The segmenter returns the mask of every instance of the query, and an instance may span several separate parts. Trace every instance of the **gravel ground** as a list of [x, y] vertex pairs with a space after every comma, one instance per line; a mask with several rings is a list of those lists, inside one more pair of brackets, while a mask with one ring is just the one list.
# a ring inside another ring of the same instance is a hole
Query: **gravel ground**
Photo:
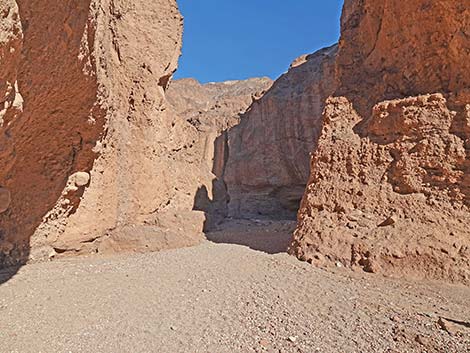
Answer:
[[[436, 283], [395, 280], [364, 274], [356, 274], [343, 269], [328, 271], [315, 268], [283, 253], [280, 244], [285, 244], [289, 226], [259, 222], [254, 225], [237, 224], [210, 236], [214, 242], [207, 241], [196, 247], [152, 254], [81, 258], [25, 266], [10, 280], [0, 285], [0, 352], [192, 352], [359, 352], [470, 352], [470, 288]], [[269, 245], [263, 252], [263, 243]]]

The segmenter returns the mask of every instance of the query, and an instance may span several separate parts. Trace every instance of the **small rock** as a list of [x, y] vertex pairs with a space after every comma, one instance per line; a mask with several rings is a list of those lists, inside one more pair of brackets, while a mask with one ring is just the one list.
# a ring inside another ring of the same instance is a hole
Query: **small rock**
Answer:
[[85, 186], [89, 183], [90, 179], [90, 174], [86, 172], [78, 172], [74, 174], [71, 177], [74, 182], [76, 186], [80, 187]]
[[290, 342], [294, 343], [296, 342], [298, 338], [295, 336], [289, 336], [288, 339]]
[[395, 315], [391, 317], [391, 321], [398, 323], [401, 323], [402, 322], [401, 318], [397, 315]]
[[435, 313], [431, 312], [423, 312], [425, 313], [420, 313], [420, 315], [425, 316], [429, 318], [435, 318], [438, 316]]
[[0, 214], [3, 213], [8, 210], [9, 207], [11, 202], [11, 195], [9, 190], [5, 188], [0, 187]]
[[380, 225], [379, 223], [379, 227], [385, 227], [395, 225], [397, 223], [398, 219], [395, 215], [392, 215], [392, 216], [388, 218], [383, 222]]
[[449, 334], [453, 335], [456, 333], [454, 329], [452, 324], [443, 318], [441, 316], [438, 320], [438, 324], [441, 328], [442, 329], [449, 333]]
[[430, 345], [430, 341], [429, 338], [425, 337], [421, 335], [417, 335], [415, 338], [415, 341], [421, 345], [426, 347]]
[[261, 339], [259, 343], [261, 346], [266, 348], [270, 346], [270, 342], [269, 341], [265, 339]]
[[340, 268], [344, 266], [343, 265], [341, 262], [336, 262], [336, 267]]

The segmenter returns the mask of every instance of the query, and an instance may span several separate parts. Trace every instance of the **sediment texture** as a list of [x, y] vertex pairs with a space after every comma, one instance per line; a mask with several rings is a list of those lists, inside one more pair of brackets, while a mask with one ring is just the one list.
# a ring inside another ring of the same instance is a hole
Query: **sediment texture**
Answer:
[[231, 217], [256, 217], [295, 218], [309, 175], [309, 155], [316, 145], [321, 129], [321, 115], [325, 100], [334, 90], [334, 66], [337, 47], [334, 46], [300, 58], [295, 61], [287, 73], [280, 77], [266, 94], [254, 102], [247, 113], [243, 116], [240, 124], [228, 132], [229, 157], [224, 178], [228, 186], [230, 196], [229, 213]]
[[322, 265], [346, 266], [371, 272], [418, 278], [441, 279], [470, 284], [470, 102], [468, 91], [470, 80], [468, 56], [470, 52], [469, 9], [461, 2], [416, 0], [405, 3], [398, 1], [346, 1], [342, 21], [342, 34], [336, 67], [338, 83], [336, 97], [328, 99], [324, 114], [324, 124], [320, 139], [311, 161], [311, 175], [298, 217], [299, 222], [290, 251], [303, 260]]
[[414, 96], [426, 93], [440, 92], [451, 95], [468, 95], [470, 62], [467, 60], [470, 53], [470, 10], [467, 1], [444, 0], [438, 1], [416, 0], [404, 2], [400, 1], [345, 0], [342, 18], [342, 30], [337, 67], [339, 85], [337, 95], [342, 95], [354, 100], [355, 107], [363, 116], [370, 115], [370, 110], [378, 101]]

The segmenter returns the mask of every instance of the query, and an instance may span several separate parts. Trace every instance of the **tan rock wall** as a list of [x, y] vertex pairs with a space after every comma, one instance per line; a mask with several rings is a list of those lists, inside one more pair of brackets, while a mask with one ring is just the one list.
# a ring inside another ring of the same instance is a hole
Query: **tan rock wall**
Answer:
[[[166, 101], [164, 92], [176, 67], [181, 45], [182, 19], [174, 0], [145, 1], [103, 0], [60, 1], [31, 0], [8, 1], [9, 11], [1, 12], [10, 22], [3, 21], [0, 42], [4, 76], [10, 85], [2, 81], [1, 90], [11, 89], [6, 100], [14, 103], [16, 90], [22, 94], [22, 111], [4, 114], [0, 137], [0, 185], [2, 192], [2, 204], [10, 203], [0, 217], [1, 266], [24, 261], [28, 258], [35, 260], [71, 253], [155, 250], [194, 244], [201, 240], [205, 216], [202, 211], [193, 211], [194, 197], [198, 187], [192, 183], [200, 168], [193, 166], [193, 154], [186, 152], [198, 133], [190, 124], [177, 116]], [[5, 48], [17, 48], [21, 55]], [[184, 189], [189, 183], [192, 190]]]
[[228, 192], [224, 178], [229, 152], [227, 141], [228, 130], [240, 123], [240, 118], [252, 104], [254, 99], [259, 99], [271, 86], [273, 82], [267, 78], [253, 78], [248, 80], [201, 84], [193, 79], [178, 80], [171, 83], [167, 94], [168, 100], [174, 109], [176, 114], [190, 124], [197, 132], [197, 137], [191, 145], [194, 161], [199, 161], [201, 167], [199, 171], [194, 174], [194, 178], [187, 187], [193, 185], [192, 193], [197, 189], [194, 201], [194, 209], [204, 212], [206, 217], [205, 230], [211, 229], [228, 216], [228, 203], [231, 197]]
[[298, 217], [299, 222], [290, 251], [303, 260], [322, 265], [334, 265], [397, 276], [447, 280], [470, 284], [470, 182], [469, 85], [470, 77], [469, 64], [470, 38], [467, 34], [469, 27], [469, 8], [461, 1], [352, 1], [346, 1], [342, 21], [342, 36], [336, 65], [337, 83], [336, 97], [329, 99], [324, 112], [324, 125], [318, 145], [312, 156], [310, 178]]
[[232, 217], [263, 217], [286, 218], [295, 217], [309, 176], [309, 155], [314, 148], [321, 130], [321, 115], [326, 97], [334, 92], [334, 66], [337, 47], [335, 46], [301, 58], [294, 63], [288, 72], [279, 78], [268, 92], [253, 104], [247, 113], [243, 116], [240, 124], [229, 131], [228, 136], [229, 156], [224, 179], [227, 183], [230, 196], [229, 213]]

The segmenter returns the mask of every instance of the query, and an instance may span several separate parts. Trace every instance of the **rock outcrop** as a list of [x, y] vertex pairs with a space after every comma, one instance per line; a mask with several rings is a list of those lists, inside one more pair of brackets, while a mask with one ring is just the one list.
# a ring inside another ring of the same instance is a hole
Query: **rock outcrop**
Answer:
[[230, 81], [219, 83], [201, 84], [193, 79], [187, 79], [177, 80], [171, 83], [167, 95], [175, 116], [188, 126], [193, 138], [184, 146], [187, 164], [179, 166], [186, 171], [186, 180], [177, 187], [188, 192], [191, 198], [193, 210], [203, 212], [205, 216], [204, 231], [208, 231], [224, 219], [228, 214], [227, 206], [229, 199], [226, 185], [223, 179], [228, 156], [227, 139], [227, 130], [236, 125], [240, 122], [240, 117], [248, 108], [256, 97], [261, 97], [272, 84], [272, 80], [265, 78], [255, 78], [243, 81]]
[[4, 101], [1, 106], [0, 151], [0, 266], [55, 256], [62, 253], [106, 252], [132, 250], [155, 250], [194, 244], [201, 239], [205, 216], [203, 211], [193, 211], [194, 195], [180, 188], [194, 171], [190, 166], [192, 161], [185, 152], [197, 135], [192, 125], [176, 115], [166, 101], [164, 92], [176, 67], [181, 45], [182, 19], [174, 0], [143, 1], [103, 0], [60, 1], [28, 0], [7, 0], [0, 5], [0, 95]]
[[270, 78], [253, 78], [245, 80], [238, 80], [222, 82], [202, 84], [194, 79], [183, 79], [172, 81], [167, 93], [167, 100], [175, 110], [177, 114], [195, 126], [203, 130], [215, 128], [219, 133], [239, 124], [241, 115], [250, 107], [254, 100], [258, 99], [272, 86], [273, 82]]
[[229, 155], [226, 171], [224, 177], [228, 187], [230, 196], [229, 215], [236, 218], [252, 217], [295, 218], [308, 179], [310, 152], [315, 148], [321, 129], [321, 116], [326, 98], [334, 92], [334, 68], [337, 46], [321, 50], [314, 54], [301, 57], [294, 62], [288, 72], [279, 78], [265, 95], [253, 103], [249, 110], [243, 117], [240, 124], [229, 131], [228, 135]]
[[239, 115], [252, 103], [252, 96], [259, 96], [273, 83], [268, 78], [209, 85], [175, 83], [170, 90], [168, 103], [165, 95], [180, 54], [182, 31], [182, 19], [174, 0], [159, 0], [151, 3], [141, 0], [130, 2], [118, 0], [42, 1], [8, 0], [0, 5], [0, 74], [0, 96], [5, 97], [0, 112], [0, 267], [67, 254], [102, 253], [121, 251], [151, 251], [193, 245], [202, 240], [204, 227], [226, 215], [227, 199], [225, 184], [220, 180], [226, 159], [224, 130], [239, 122]]
[[322, 265], [335, 264], [382, 274], [470, 283], [470, 98], [468, 88], [470, 84], [470, 10], [465, 2], [448, 0], [431, 2], [426, 0], [402, 1], [350, 1], [345, 3], [342, 21], [342, 33], [336, 65], [337, 87], [334, 97], [328, 99], [324, 112], [322, 133], [311, 160], [311, 175], [298, 218], [299, 222], [290, 251], [303, 260]]

